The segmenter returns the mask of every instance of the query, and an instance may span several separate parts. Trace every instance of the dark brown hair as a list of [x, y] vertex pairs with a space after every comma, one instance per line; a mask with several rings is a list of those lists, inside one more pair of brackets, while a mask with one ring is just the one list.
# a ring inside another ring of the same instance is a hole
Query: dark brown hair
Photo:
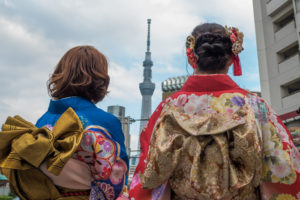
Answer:
[[232, 43], [230, 39], [225, 32], [225, 28], [221, 25], [214, 23], [205, 23], [195, 27], [192, 33], [196, 40], [194, 49], [195, 53], [198, 57], [197, 62], [197, 67], [202, 71], [210, 72], [215, 73], [221, 70], [225, 69], [226, 64], [228, 60], [232, 57], [233, 53], [232, 52]]
[[78, 46], [73, 48], [66, 52], [57, 65], [53, 73], [47, 83], [49, 95], [55, 99], [59, 99], [72, 96], [79, 96], [88, 99], [94, 103], [101, 101], [107, 93], [107, 89], [109, 84], [110, 79], [108, 75], [108, 63], [106, 57], [100, 52], [92, 46]]

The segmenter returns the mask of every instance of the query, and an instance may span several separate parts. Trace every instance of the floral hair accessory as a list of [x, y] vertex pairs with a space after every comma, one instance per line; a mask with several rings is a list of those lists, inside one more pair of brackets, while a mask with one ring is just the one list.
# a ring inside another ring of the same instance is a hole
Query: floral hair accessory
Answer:
[[232, 52], [234, 55], [234, 66], [233, 71], [234, 69], [234, 74], [235, 76], [239, 76], [242, 75], [242, 71], [240, 61], [238, 54], [243, 50], [243, 45], [242, 47], [243, 42], [243, 38], [244, 36], [242, 32], [239, 32], [239, 29], [234, 27], [229, 27], [225, 26], [225, 31], [227, 36], [230, 37], [231, 40], [233, 44], [232, 47]]
[[196, 54], [194, 52], [194, 48], [196, 40], [194, 36], [191, 35], [187, 37], [186, 42], [186, 52], [188, 59], [189, 63], [191, 64], [194, 69], [198, 68], [197, 67], [197, 62], [198, 58]]

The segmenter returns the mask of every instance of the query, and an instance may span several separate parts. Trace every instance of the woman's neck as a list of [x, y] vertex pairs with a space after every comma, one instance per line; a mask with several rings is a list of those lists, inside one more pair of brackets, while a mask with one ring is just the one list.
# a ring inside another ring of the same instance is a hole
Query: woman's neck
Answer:
[[202, 71], [198, 69], [194, 70], [194, 75], [203, 75], [218, 74], [227, 74], [228, 73], [228, 69], [226, 70], [227, 69], [212, 72], [210, 71]]
[[198, 66], [195, 70], [194, 68], [194, 74], [197, 75], [202, 75], [217, 74], [228, 74], [229, 69], [230, 67], [233, 63], [233, 57], [231, 57], [227, 62], [225, 68], [221, 70], [205, 71], [200, 70]]

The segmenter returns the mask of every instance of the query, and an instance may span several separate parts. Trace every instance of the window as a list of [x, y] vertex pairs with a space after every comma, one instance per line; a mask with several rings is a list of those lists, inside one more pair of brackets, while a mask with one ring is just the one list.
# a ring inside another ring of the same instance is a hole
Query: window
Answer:
[[293, 83], [291, 83], [291, 84], [287, 86], [288, 93], [290, 94], [294, 94], [300, 92], [300, 78], [299, 80]]
[[273, 22], [274, 28], [274, 32], [277, 32], [278, 31], [288, 24], [294, 20], [294, 14], [293, 9], [290, 9], [288, 12], [281, 17], [275, 21]]
[[289, 96], [297, 93], [300, 92], [300, 78], [297, 79], [282, 86], [281, 85], [282, 97], [284, 97]]
[[298, 41], [296, 41], [296, 42], [287, 47], [282, 50], [278, 52], [277, 53], [278, 59], [278, 63], [280, 63], [299, 53], [299, 48]]

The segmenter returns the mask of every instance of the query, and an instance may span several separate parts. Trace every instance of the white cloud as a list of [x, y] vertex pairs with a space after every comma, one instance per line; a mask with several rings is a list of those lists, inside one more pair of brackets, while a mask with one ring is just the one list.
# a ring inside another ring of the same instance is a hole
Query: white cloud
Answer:
[[[142, 82], [142, 67], [137, 64], [133, 66], [127, 67], [121, 66], [113, 62], [111, 62], [109, 66], [110, 83], [109, 88], [109, 92], [110, 90], [109, 96], [110, 98], [123, 99], [130, 102], [136, 101], [140, 99], [141, 97], [139, 92], [139, 88], [138, 83]], [[129, 95], [130, 93], [130, 97], [129, 99]]]
[[[1, 46], [0, 51], [1, 57], [1, 62], [4, 62], [4, 65], [11, 65], [15, 66], [19, 65], [23, 66], [28, 64], [31, 65], [39, 61], [41, 57], [47, 61], [54, 53], [50, 51], [53, 48], [52, 43], [49, 39], [43, 37], [43, 35], [37, 32], [29, 31], [28, 28], [24, 25], [7, 18], [0, 15], [0, 34]], [[45, 62], [45, 60], [42, 61]]]
[[172, 74], [173, 76], [180, 75], [181, 75], [185, 73], [185, 69], [183, 65], [181, 68], [180, 68], [170, 65], [172, 64], [164, 63], [158, 63], [156, 64], [155, 64], [153, 69], [153, 73], [160, 74], [169, 74], [167, 75]]
[[212, 0], [208, 1], [204, 0], [191, 0], [190, 3], [193, 14], [197, 15], [198, 13], [208, 19], [207, 22], [215, 22], [220, 23], [224, 25], [234, 26], [239, 28], [244, 34], [247, 39], [255, 37], [254, 18], [253, 7], [252, 0], [228, 0], [224, 1], [216, 0]]
[[46, 111], [49, 97], [47, 93], [46, 82], [48, 78], [48, 74], [43, 71], [38, 71], [38, 68], [32, 67], [20, 67], [16, 70], [9, 69], [5, 70], [1, 68], [0, 71], [1, 87], [0, 114], [0, 123], [2, 123], [8, 115], [12, 116], [19, 115], [30, 121], [34, 123], [41, 115], [42, 113]]
[[13, 7], [14, 5], [12, 1], [10, 0], [1, 0], [0, 3], [1, 4], [2, 4], [7, 7]]

